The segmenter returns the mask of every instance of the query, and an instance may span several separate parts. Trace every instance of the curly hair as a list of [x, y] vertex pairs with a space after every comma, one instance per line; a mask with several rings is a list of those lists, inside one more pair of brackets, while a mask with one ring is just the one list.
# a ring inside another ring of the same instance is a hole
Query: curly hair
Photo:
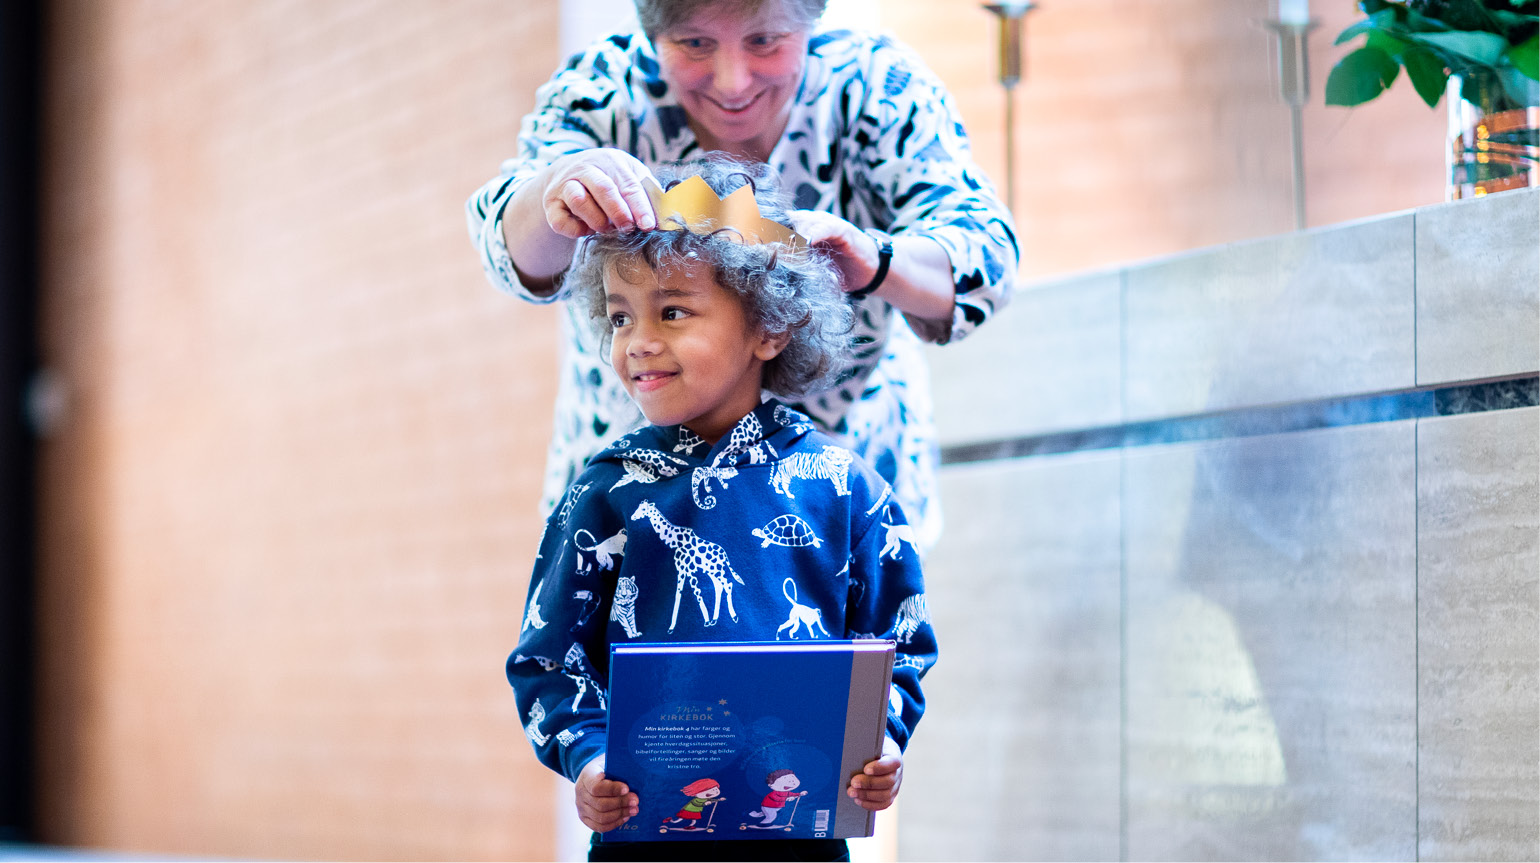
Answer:
[[[744, 244], [736, 241], [737, 233], [724, 229], [707, 235], [685, 230], [662, 230], [599, 234], [584, 238], [564, 282], [578, 308], [587, 308], [593, 325], [608, 353], [612, 331], [606, 307], [605, 274], [614, 268], [623, 278], [626, 267], [645, 266], [658, 273], [692, 260], [710, 265], [717, 285], [735, 295], [750, 325], [766, 335], [789, 335], [787, 346], [764, 366], [763, 388], [782, 397], [798, 397], [830, 388], [848, 364], [854, 320], [853, 308], [840, 287], [838, 273], [824, 251], [804, 247], [794, 249], [780, 243]], [[762, 217], [789, 226], [772, 170], [766, 165], [742, 161], [721, 153], [709, 153], [700, 159], [660, 166], [654, 173], [665, 189], [698, 174], [721, 197], [748, 183], [753, 187]]]
[[[645, 33], [651, 38], [687, 21], [704, 8], [725, 2], [727, 0], [634, 0], [639, 20]], [[825, 11], [827, 0], [779, 0], [793, 19], [811, 29]], [[769, 0], [731, 0], [745, 14], [756, 14]]]

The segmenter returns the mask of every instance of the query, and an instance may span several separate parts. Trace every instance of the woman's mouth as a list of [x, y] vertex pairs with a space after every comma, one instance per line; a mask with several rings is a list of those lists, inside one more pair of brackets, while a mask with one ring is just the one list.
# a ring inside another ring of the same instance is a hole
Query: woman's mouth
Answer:
[[746, 113], [758, 100], [759, 94], [746, 98], [742, 98], [729, 101], [706, 97], [713, 104], [726, 114], [736, 116]]

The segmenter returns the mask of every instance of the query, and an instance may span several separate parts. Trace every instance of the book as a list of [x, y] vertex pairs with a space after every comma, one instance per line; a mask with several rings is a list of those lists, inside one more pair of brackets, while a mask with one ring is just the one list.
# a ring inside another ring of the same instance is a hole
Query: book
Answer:
[[845, 794], [850, 779], [882, 753], [895, 646], [884, 640], [838, 640], [809, 642], [686, 643], [613, 645], [611, 650], [606, 776], [626, 783], [639, 799], [639, 814], [602, 838], [608, 842], [794, 838], [852, 838], [872, 835], [875, 817]]

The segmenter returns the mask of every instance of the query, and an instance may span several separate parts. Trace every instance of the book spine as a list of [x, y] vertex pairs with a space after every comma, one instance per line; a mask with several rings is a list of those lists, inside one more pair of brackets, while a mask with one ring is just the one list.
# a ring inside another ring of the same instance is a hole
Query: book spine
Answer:
[[861, 772], [868, 762], [880, 756], [885, 736], [887, 708], [895, 649], [890, 643], [885, 651], [853, 651], [841, 769], [846, 784], [838, 789], [836, 808], [831, 838], [869, 837], [874, 834], [875, 814], [863, 808], [845, 793], [850, 779]]

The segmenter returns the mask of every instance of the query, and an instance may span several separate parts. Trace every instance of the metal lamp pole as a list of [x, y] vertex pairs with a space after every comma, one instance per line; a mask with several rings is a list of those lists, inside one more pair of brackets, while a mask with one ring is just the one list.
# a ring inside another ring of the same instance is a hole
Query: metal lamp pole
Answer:
[[1290, 106], [1293, 197], [1295, 228], [1301, 231], [1306, 225], [1302, 122], [1302, 110], [1309, 98], [1308, 33], [1320, 25], [1318, 21], [1309, 18], [1305, 2], [1280, 3], [1279, 19], [1264, 21], [1265, 25], [1274, 33], [1278, 41], [1278, 48], [1280, 97]]
[[1023, 76], [1023, 19], [1026, 13], [1037, 7], [1033, 0], [1015, 0], [1011, 2], [985, 4], [984, 8], [999, 17], [999, 81], [1005, 91], [1006, 182], [1007, 204], [1013, 213], [1016, 207], [1015, 144], [1015, 111], [1014, 88]]

